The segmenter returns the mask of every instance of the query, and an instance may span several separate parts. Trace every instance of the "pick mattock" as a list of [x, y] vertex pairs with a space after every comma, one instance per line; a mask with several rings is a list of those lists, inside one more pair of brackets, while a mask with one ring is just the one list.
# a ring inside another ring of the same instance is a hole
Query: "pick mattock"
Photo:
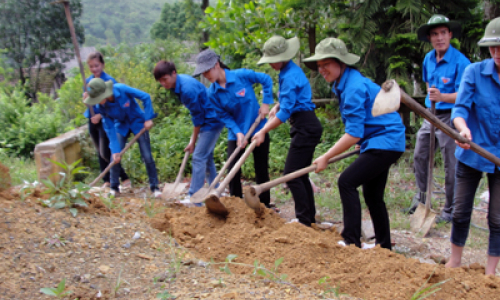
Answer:
[[[86, 82], [83, 64], [82, 65], [81, 58], [79, 48], [77, 40], [74, 26], [71, 14], [68, 0], [59, 0], [50, 3], [53, 4], [57, 4], [61, 3], [64, 5], [65, 13], [67, 21], [70, 31], [75, 52], [75, 55], [77, 59], [81, 75], [83, 81], [83, 85], [86, 92]], [[107, 157], [104, 154], [106, 150], [101, 144], [99, 148], [94, 140], [93, 141], [94, 145], [99, 154], [104, 160], [108, 161]], [[95, 114], [92, 105], [86, 105], [90, 112], [91, 118]]]
[[178, 174], [174, 183], [169, 183], [164, 186], [161, 197], [165, 200], [171, 199], [176, 197], [182, 193], [186, 187], [187, 183], [180, 183], [185, 167], [186, 164], [190, 154], [190, 151], [186, 151], [185, 155], [181, 164]]
[[203, 201], [195, 202], [193, 203], [198, 203], [204, 201], [207, 208], [210, 212], [223, 216], [225, 216], [229, 213], [225, 206], [221, 203], [219, 198], [221, 194], [227, 186], [234, 176], [239, 170], [241, 166], [256, 146], [257, 141], [253, 141], [247, 148], [243, 154], [233, 167], [224, 180], [215, 191], [211, 192]]
[[[414, 112], [418, 114], [424, 118], [437, 128], [447, 135], [461, 143], [465, 143], [470, 145], [470, 150], [471, 150], [485, 158], [500, 167], [500, 159], [488, 151], [473, 142], [468, 140], [460, 135], [457, 131], [453, 129], [448, 125], [440, 120], [438, 118], [423, 107], [416, 101], [406, 94], [398, 85], [394, 80], [385, 82], [375, 100], [372, 111], [372, 115], [375, 116], [396, 111], [397, 108], [390, 104], [386, 105], [389, 100], [395, 97], [390, 95], [398, 95], [401, 102], [402, 102]], [[425, 236], [428, 232], [432, 224], [426, 224], [424, 223], [420, 232]], [[429, 183], [426, 189], [430, 189]]]
[[[120, 157], [130, 148], [133, 143], [137, 141], [140, 136], [146, 132], [146, 130], [144, 127], [139, 133], [135, 135], [131, 141], [127, 144], [119, 154], [120, 154]], [[110, 170], [116, 163], [117, 162], [113, 160], [99, 176], [91, 182], [89, 186], [93, 186], [107, 174]]]
[[[425, 199], [425, 205], [420, 202], [419, 201], [418, 206], [410, 220], [410, 224], [412, 231], [426, 235], [434, 222], [436, 217], [436, 213], [431, 208], [432, 187], [433, 179], [434, 156], [435, 146], [435, 130], [434, 125], [430, 124], [430, 134], [428, 170], [427, 183], [427, 191]], [[432, 115], [435, 115], [435, 102], [431, 100], [431, 111]]]
[[[269, 190], [274, 187], [278, 185], [299, 177], [311, 172], [316, 169], [316, 165], [312, 165], [301, 169], [278, 178], [268, 182], [258, 185], [254, 185], [244, 190], [244, 199], [247, 206], [253, 209], [257, 214], [261, 214], [261, 208], [259, 196], [261, 193]], [[328, 160], [328, 164], [330, 164], [359, 153], [359, 149], [333, 157]]]
[[[207, 195], [214, 190], [215, 186], [219, 183], [220, 179], [230, 164], [242, 149], [241, 147], [237, 147], [225, 163], [214, 180], [212, 182], [208, 188], [203, 187], [195, 193], [189, 198], [192, 203], [198, 203], [204, 200]], [[244, 140], [247, 141], [251, 135], [262, 119], [262, 118], [259, 114], [254, 122], [245, 136]]]

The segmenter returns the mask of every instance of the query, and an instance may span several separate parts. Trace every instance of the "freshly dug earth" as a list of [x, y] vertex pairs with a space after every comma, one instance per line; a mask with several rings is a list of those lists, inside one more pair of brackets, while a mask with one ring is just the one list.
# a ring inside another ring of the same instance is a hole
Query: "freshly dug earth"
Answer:
[[[283, 263], [279, 266], [278, 273], [289, 275], [287, 280], [295, 284], [317, 285], [319, 279], [325, 276], [331, 277], [331, 285], [340, 287], [340, 292], [366, 299], [410, 299], [414, 293], [422, 287], [445, 281], [440, 290], [428, 299], [499, 299], [500, 289], [500, 279], [493, 276], [485, 276], [483, 267], [477, 264], [455, 269], [446, 269], [441, 265], [430, 265], [378, 247], [368, 250], [362, 250], [353, 246], [343, 247], [336, 244], [340, 237], [337, 232], [329, 230], [325, 231], [306, 227], [298, 223], [287, 224], [276, 214], [269, 209], [261, 216], [256, 216], [254, 212], [245, 206], [241, 198], [221, 198], [230, 212], [226, 219], [210, 214], [203, 208], [192, 208], [174, 212], [166, 212], [165, 217], [171, 225], [172, 235], [183, 245], [194, 252], [196, 256], [207, 260], [224, 261], [229, 254], [237, 255], [235, 262], [252, 265], [255, 260], [272, 270], [277, 259], [283, 257]], [[253, 268], [230, 266], [234, 272], [245, 274], [253, 272]], [[429, 278], [429, 284], [424, 284]]]
[[2, 191], [10, 187], [11, 185], [11, 179], [9, 171], [9, 168], [5, 166], [0, 162], [0, 191]]

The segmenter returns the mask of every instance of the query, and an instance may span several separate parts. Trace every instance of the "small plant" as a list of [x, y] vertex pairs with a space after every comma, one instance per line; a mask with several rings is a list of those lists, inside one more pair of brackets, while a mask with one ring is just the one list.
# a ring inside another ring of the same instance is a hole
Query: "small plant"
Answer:
[[24, 181], [24, 183], [20, 190], [19, 191], [19, 195], [21, 199], [21, 201], [25, 201], [27, 197], [28, 197], [34, 193], [38, 184], [37, 180], [32, 183], [28, 182], [29, 181]]
[[[84, 199], [90, 199], [90, 194], [88, 194], [89, 186], [80, 182], [74, 182], [75, 176], [79, 174], [86, 174], [87, 172], [83, 171], [85, 167], [77, 167], [81, 160], [81, 159], [71, 164], [63, 163], [48, 159], [54, 164], [62, 168], [65, 172], [60, 172], [61, 178], [56, 184], [49, 180], [41, 180], [47, 189], [42, 193], [51, 195], [51, 198], [42, 201], [45, 206], [52, 207], [58, 209], [69, 207], [70, 213], [74, 216], [76, 216], [78, 211], [74, 206], [79, 206], [86, 207], [88, 206]], [[54, 177], [54, 174], [50, 175]]]
[[144, 207], [146, 215], [150, 218], [152, 218], [157, 214], [163, 211], [163, 208], [155, 208], [156, 198], [154, 197], [145, 197], [144, 200], [145, 200]]
[[121, 286], [121, 284], [124, 282], [121, 280], [121, 276], [123, 269], [121, 269], [118, 275], [117, 280], [114, 287], [113, 292], [114, 290], [114, 295], [116, 295]]
[[64, 279], [59, 283], [57, 288], [41, 288], [40, 291], [41, 292], [46, 295], [53, 296], [60, 298], [63, 298], [73, 293], [72, 291], [65, 291], [66, 287], [65, 286], [65, 279]]
[[67, 241], [66, 241], [64, 237], [60, 237], [56, 234], [51, 238], [45, 238], [44, 243], [45, 244], [46, 244], [50, 247], [56, 246], [54, 247], [60, 247], [65, 246]]
[[436, 267], [423, 285], [414, 293], [410, 299], [411, 300], [420, 300], [425, 299], [436, 293], [442, 289], [438, 287], [445, 283], [451, 279], [451, 278], [448, 279], [434, 284], [426, 288], [423, 287], [430, 281], [430, 280], [433, 276], [437, 267], [436, 265]]
[[164, 300], [165, 299], [175, 299], [176, 297], [168, 292], [167, 290], [166, 290], [161, 293], [159, 293], [157, 294], [157, 298]]
[[326, 276], [319, 279], [318, 283], [324, 290], [319, 296], [325, 299], [327, 295], [332, 295], [337, 298], [342, 295], [344, 295], [346, 294], [340, 293], [340, 286], [332, 287], [328, 281], [330, 280], [330, 276]]

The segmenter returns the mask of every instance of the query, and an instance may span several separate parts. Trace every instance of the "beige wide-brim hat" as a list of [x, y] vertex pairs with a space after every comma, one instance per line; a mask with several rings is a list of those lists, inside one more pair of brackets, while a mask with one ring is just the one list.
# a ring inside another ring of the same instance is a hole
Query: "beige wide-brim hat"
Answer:
[[113, 81], [110, 80], [106, 82], [100, 78], [93, 78], [87, 86], [87, 92], [89, 96], [84, 102], [89, 105], [95, 105], [99, 103], [106, 98], [110, 97], [113, 93]]
[[317, 65], [314, 63], [306, 63], [309, 62], [314, 62], [325, 59], [330, 58], [335, 58], [347, 65], [353, 65], [359, 61], [360, 57], [354, 54], [348, 52], [347, 48], [345, 44], [342, 40], [335, 38], [326, 38], [321, 41], [315, 48], [315, 54], [311, 57], [304, 59], [305, 65], [311, 69], [317, 70]]
[[298, 51], [300, 47], [300, 43], [297, 37], [286, 39], [284, 37], [276, 35], [267, 40], [263, 48], [263, 57], [258, 61], [257, 65], [268, 63], [275, 63], [287, 61], [291, 60], [295, 56]]

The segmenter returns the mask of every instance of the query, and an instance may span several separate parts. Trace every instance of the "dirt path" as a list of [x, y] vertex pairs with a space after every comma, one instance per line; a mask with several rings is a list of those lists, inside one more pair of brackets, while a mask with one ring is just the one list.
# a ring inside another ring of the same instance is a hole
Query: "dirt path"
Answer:
[[[156, 202], [155, 217], [150, 219], [145, 213], [144, 199], [140, 197], [123, 198], [122, 203], [110, 212], [98, 198], [93, 198], [90, 208], [73, 218], [66, 209], [58, 210], [41, 207], [36, 201], [43, 196], [36, 192], [23, 202], [13, 189], [0, 194], [0, 251], [1, 255], [0, 274], [0, 293], [3, 299], [51, 299], [38, 291], [44, 287], [54, 287], [65, 277], [67, 289], [74, 292], [70, 299], [158, 299], [157, 295], [163, 293], [165, 300], [169, 294], [181, 299], [320, 299], [320, 293], [329, 290], [328, 298], [335, 299], [335, 295], [343, 293], [364, 299], [409, 299], [430, 278], [428, 285], [445, 281], [441, 290], [428, 299], [498, 299], [500, 278], [483, 276], [484, 270], [479, 264], [452, 270], [445, 269], [440, 265], [425, 263], [398, 253], [378, 248], [366, 250], [336, 245], [341, 236], [334, 230], [323, 230], [308, 228], [296, 223], [286, 224], [286, 220], [269, 210], [259, 218], [237, 198], [222, 198], [230, 212], [227, 220], [208, 214], [204, 208], [169, 207], [158, 213], [162, 205]], [[253, 266], [256, 260], [278, 277], [287, 274], [286, 282], [280, 283], [258, 276], [252, 276], [253, 268], [241, 264]], [[406, 245], [415, 252], [433, 251], [434, 243], [445, 243], [445, 236], [429, 237], [422, 249], [411, 248], [421, 240]], [[232, 275], [219, 271], [225, 265], [207, 266], [209, 261], [222, 262], [230, 255], [238, 255], [228, 267]], [[413, 238], [410, 233], [392, 232], [397, 244], [404, 248], [406, 242]], [[329, 287], [319, 285], [318, 280], [329, 277]], [[281, 258], [283, 262], [274, 270], [275, 263]]]

